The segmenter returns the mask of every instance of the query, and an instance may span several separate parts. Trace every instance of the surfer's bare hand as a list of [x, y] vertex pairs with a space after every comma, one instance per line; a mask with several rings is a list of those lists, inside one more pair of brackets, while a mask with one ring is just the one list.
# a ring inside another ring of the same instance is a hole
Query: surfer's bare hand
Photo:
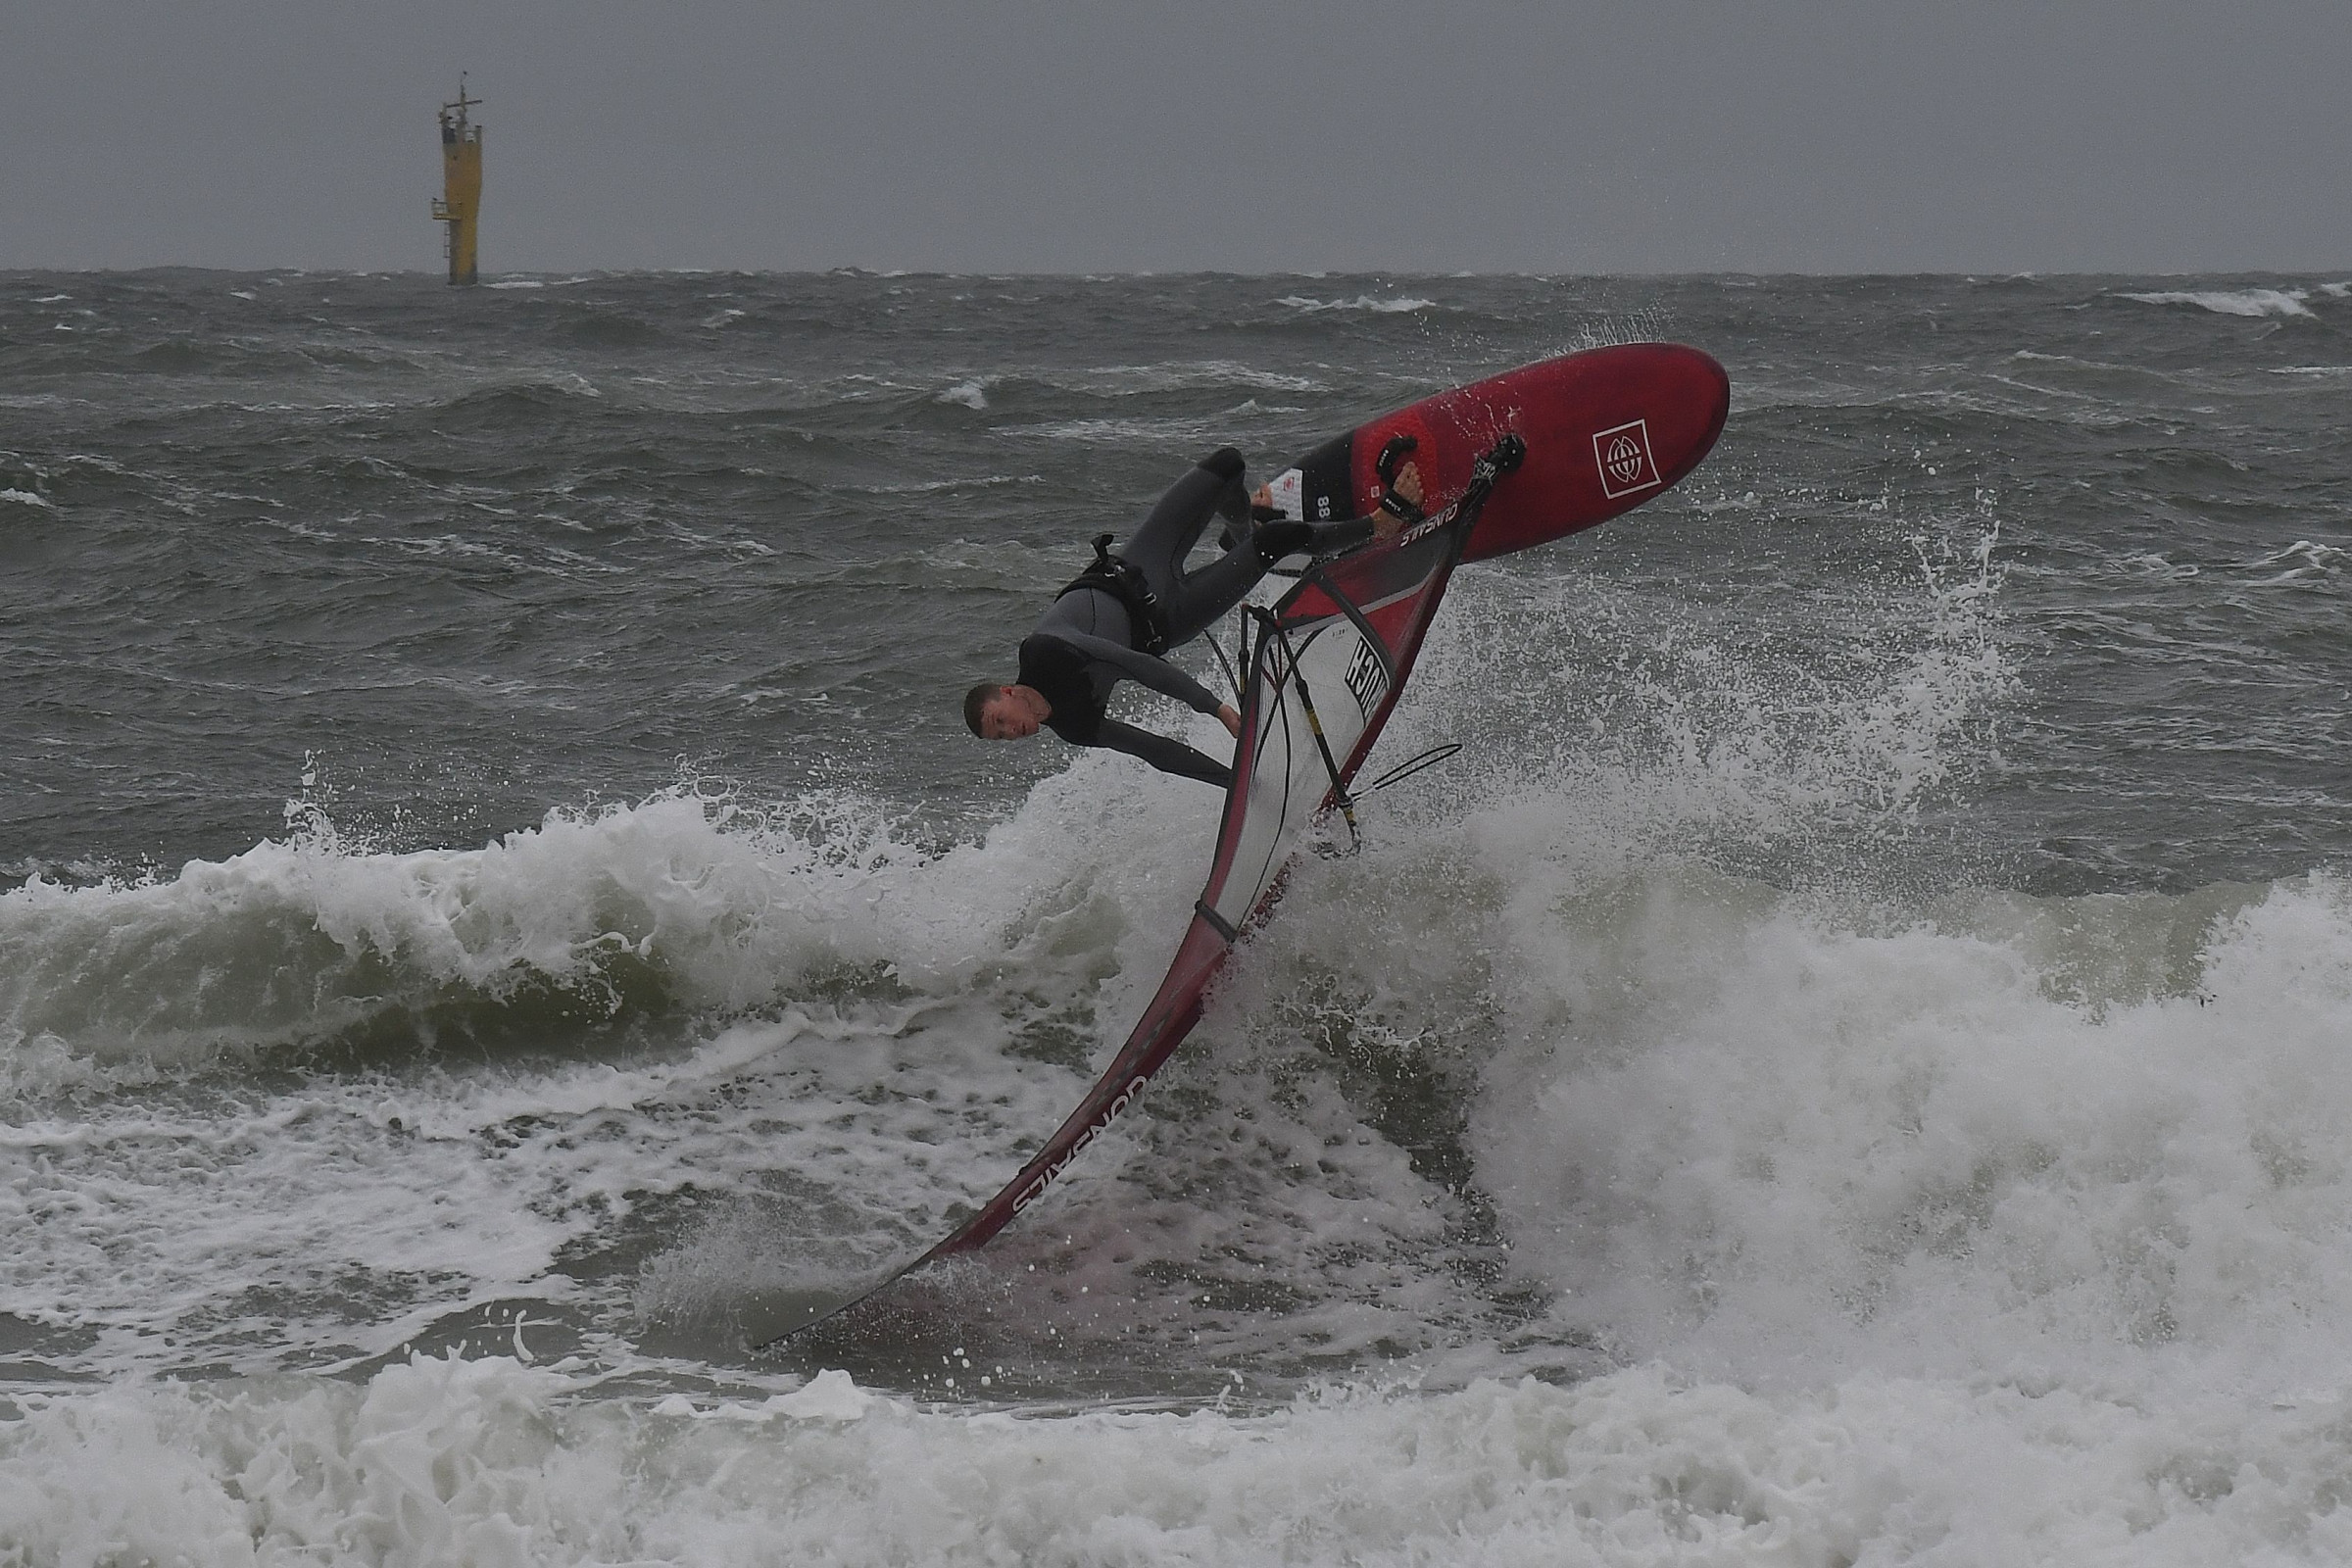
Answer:
[[1230, 705], [1220, 705], [1216, 715], [1219, 721], [1233, 738], [1237, 740], [1241, 737], [1241, 719], [1238, 710]]
[[[1394, 487], [1396, 494], [1418, 507], [1423, 498], [1423, 487], [1416, 465], [1408, 462], [1397, 474]], [[1383, 507], [1373, 514], [1374, 536], [1381, 541], [1392, 539], [1402, 530], [1405, 521]]]

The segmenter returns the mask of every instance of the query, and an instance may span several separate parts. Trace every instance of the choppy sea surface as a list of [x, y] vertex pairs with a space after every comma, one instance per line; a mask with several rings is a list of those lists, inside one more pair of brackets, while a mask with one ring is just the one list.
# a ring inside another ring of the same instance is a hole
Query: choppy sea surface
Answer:
[[[2337, 277], [1827, 278], [522, 276], [458, 292], [419, 275], [0, 272], [0, 1561], [30, 1563], [2220, 1563], [2352, 1557], [2352, 287]], [[1453, 760], [1366, 801], [1362, 854], [1308, 859], [1154, 1092], [953, 1285], [860, 1342], [753, 1356], [730, 1324], [739, 1303], [934, 1240], [1062, 1117], [1155, 986], [1203, 874], [1216, 795], [1115, 756], [972, 741], [956, 714], [1104, 529], [1125, 529], [1199, 454], [1231, 441], [1260, 468], [1423, 393], [1582, 345], [1657, 336], [1704, 347], [1731, 371], [1734, 412], [1716, 455], [1678, 489], [1586, 536], [1463, 569], [1382, 756], [1459, 741]]]

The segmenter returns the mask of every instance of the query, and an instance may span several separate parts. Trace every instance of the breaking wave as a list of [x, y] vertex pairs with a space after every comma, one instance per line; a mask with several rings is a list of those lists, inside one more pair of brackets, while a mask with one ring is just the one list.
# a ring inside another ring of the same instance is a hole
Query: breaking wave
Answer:
[[2219, 314], [2249, 318], [2276, 317], [2281, 318], [2310, 317], [2314, 314], [2309, 308], [2310, 291], [2302, 289], [2283, 290], [2258, 288], [2230, 290], [2124, 292], [2120, 297], [2140, 303], [2162, 306], [2191, 306]]
[[2327, 1394], [2252, 1409], [2223, 1396], [1857, 1377], [1832, 1390], [1706, 1384], [1649, 1365], [1566, 1388], [1494, 1381], [1446, 1395], [1355, 1393], [1301, 1398], [1271, 1412], [1103, 1410], [1054, 1420], [967, 1416], [859, 1390], [837, 1372], [768, 1400], [700, 1402], [678, 1396], [650, 1410], [577, 1396], [577, 1377], [506, 1354], [396, 1364], [358, 1387], [327, 1383], [226, 1395], [198, 1386], [124, 1387], [32, 1407], [1, 1437], [0, 1520], [30, 1561], [94, 1561], [98, 1550], [202, 1568], [254, 1561], [761, 1564], [807, 1557], [839, 1563], [1337, 1563], [1643, 1564], [1664, 1561], [2092, 1561], [2127, 1540], [2135, 1564], [2331, 1560], [2352, 1546], [2333, 1500], [2352, 1456], [2339, 1398]]
[[1360, 295], [1351, 298], [1326, 301], [1298, 295], [1280, 297], [1275, 303], [1308, 315], [1330, 313], [1405, 314], [1442, 308], [1437, 301], [1416, 296], [1383, 297]]

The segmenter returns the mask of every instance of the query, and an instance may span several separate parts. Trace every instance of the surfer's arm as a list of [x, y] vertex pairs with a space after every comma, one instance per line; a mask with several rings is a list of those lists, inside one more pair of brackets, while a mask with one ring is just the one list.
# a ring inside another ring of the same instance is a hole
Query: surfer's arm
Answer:
[[1318, 556], [1331, 556], [1352, 549], [1374, 537], [1378, 521], [1387, 514], [1377, 513], [1369, 516], [1314, 525], [1314, 541], [1310, 548], [1311, 554]]
[[1099, 726], [1095, 744], [1136, 757], [1161, 772], [1192, 778], [1223, 788], [1233, 781], [1231, 768], [1175, 740], [1110, 719], [1103, 719]]
[[1192, 677], [1161, 659], [1090, 634], [1055, 629], [1054, 636], [1089, 660], [1112, 665], [1122, 677], [1130, 678], [1204, 713], [1215, 714], [1222, 704]]

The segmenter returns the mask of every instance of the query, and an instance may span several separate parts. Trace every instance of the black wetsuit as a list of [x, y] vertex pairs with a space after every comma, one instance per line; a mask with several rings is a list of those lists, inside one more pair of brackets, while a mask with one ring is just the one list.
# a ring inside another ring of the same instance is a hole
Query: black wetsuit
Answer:
[[[1169, 648], [1191, 640], [1238, 603], [1282, 556], [1303, 548], [1319, 555], [1370, 537], [1368, 518], [1319, 526], [1281, 522], [1249, 532], [1243, 458], [1228, 447], [1205, 459], [1166, 493], [1118, 554], [1142, 573], [1156, 600]], [[1135, 679], [1204, 713], [1215, 714], [1221, 703], [1185, 672], [1137, 647], [1139, 639], [1128, 607], [1114, 591], [1087, 586], [1063, 594], [1020, 646], [1019, 683], [1041, 692], [1052, 710], [1044, 723], [1072, 744], [1124, 751], [1162, 771], [1224, 786], [1232, 769], [1180, 742], [1111, 719], [1104, 712], [1109, 692], [1122, 679]], [[1224, 514], [1245, 537], [1214, 563], [1189, 574], [1182, 565], [1212, 514]]]

